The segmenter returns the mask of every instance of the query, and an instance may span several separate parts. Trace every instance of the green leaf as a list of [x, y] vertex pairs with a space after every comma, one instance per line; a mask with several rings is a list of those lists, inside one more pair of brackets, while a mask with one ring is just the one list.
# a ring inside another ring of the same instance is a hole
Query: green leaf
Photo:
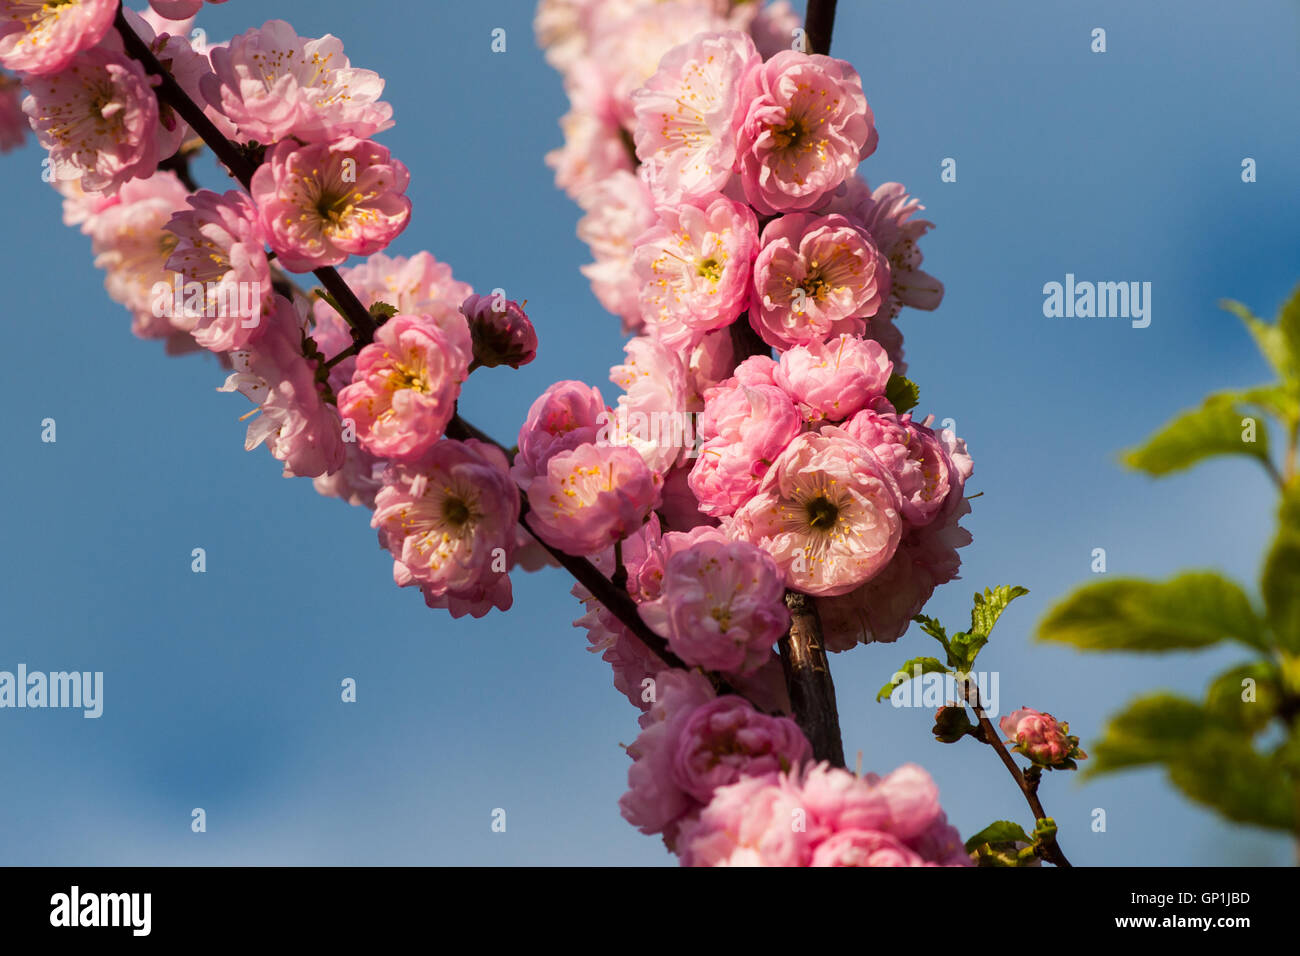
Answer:
[[1165, 693], [1157, 693], [1131, 701], [1125, 710], [1111, 716], [1101, 738], [1089, 744], [1091, 762], [1083, 772], [1087, 776], [1176, 759], [1184, 750], [1195, 745], [1194, 740], [1212, 725], [1212, 719], [1200, 705], [1186, 697]]
[[1220, 301], [1220, 307], [1234, 314], [1244, 323], [1254, 339], [1259, 350], [1282, 379], [1290, 378], [1293, 366], [1290, 351], [1280, 328], [1253, 315], [1247, 307], [1241, 303], [1226, 299]]
[[1279, 673], [1272, 661], [1256, 661], [1237, 666], [1215, 677], [1207, 691], [1205, 709], [1223, 723], [1253, 734], [1261, 730], [1276, 716], [1283, 699]]
[[923, 631], [938, 641], [944, 648], [947, 653], [949, 649], [949, 640], [945, 628], [937, 619], [919, 613], [913, 618], [914, 622], [918, 623]]
[[1207, 458], [1220, 455], [1241, 454], [1253, 457], [1267, 464], [1269, 460], [1268, 433], [1264, 422], [1256, 420], [1253, 436], [1242, 422], [1249, 417], [1234, 403], [1212, 395], [1201, 407], [1180, 414], [1153, 435], [1144, 444], [1124, 452], [1123, 462], [1129, 467], [1153, 476], [1159, 476], [1183, 469]]
[[1029, 593], [1028, 589], [1023, 587], [1002, 585], [992, 589], [986, 588], [983, 594], [975, 593], [971, 618], [971, 633], [988, 637], [1001, 614], [1014, 599]]
[[1300, 477], [1292, 480], [1284, 491], [1279, 512], [1278, 532], [1266, 559], [1261, 580], [1261, 588], [1269, 621], [1279, 646], [1293, 653], [1300, 654]]
[[895, 688], [902, 685], [914, 677], [929, 673], [949, 673], [949, 668], [935, 658], [929, 657], [919, 657], [908, 660], [891, 678], [890, 682], [883, 685], [876, 698], [877, 703], [889, 696]]
[[381, 323], [397, 314], [398, 310], [395, 306], [381, 301], [376, 301], [370, 305], [368, 311], [371, 317]]
[[904, 376], [892, 373], [887, 383], [885, 396], [900, 415], [916, 407], [919, 402], [919, 387], [913, 382]]
[[1289, 775], [1282, 755], [1263, 755], [1254, 750], [1247, 739], [1238, 734], [1217, 730], [1203, 736], [1194, 745], [1187, 747], [1176, 762], [1170, 764], [1169, 775], [1172, 782], [1190, 798], [1213, 808], [1230, 820], [1293, 832], [1297, 821], [1296, 779]]
[[1285, 345], [1290, 365], [1291, 376], [1283, 372], [1283, 377], [1294, 381], [1295, 374], [1300, 368], [1300, 284], [1298, 284], [1279, 312], [1276, 327], [1280, 337]]
[[969, 852], [973, 852], [980, 846], [984, 844], [1013, 843], [1019, 842], [1029, 844], [1034, 841], [1020, 825], [1013, 821], [996, 821], [974, 835], [965, 842], [965, 849]]
[[1227, 390], [1215, 393], [1207, 398], [1207, 402], [1217, 402], [1253, 405], [1266, 411], [1287, 424], [1300, 419], [1300, 399], [1295, 391], [1281, 384], [1268, 383], [1243, 389]]
[[1214, 572], [1187, 572], [1163, 582], [1124, 578], [1102, 581], [1082, 587], [1051, 608], [1038, 627], [1036, 639], [1074, 645], [1083, 650], [1155, 652], [1206, 647], [1231, 638], [1259, 650], [1271, 646], [1265, 625], [1240, 586]]

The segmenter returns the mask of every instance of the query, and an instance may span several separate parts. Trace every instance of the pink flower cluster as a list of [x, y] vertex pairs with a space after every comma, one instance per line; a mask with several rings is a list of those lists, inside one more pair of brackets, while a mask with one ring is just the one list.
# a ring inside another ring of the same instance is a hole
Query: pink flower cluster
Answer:
[[1051, 715], [1026, 707], [1015, 711], [999, 720], [999, 727], [1014, 746], [1014, 750], [1026, 756], [1036, 765], [1051, 769], [1074, 769], [1074, 759], [1086, 759], [1086, 754], [1079, 749], [1079, 737], [1069, 735], [1069, 724], [1059, 722]]
[[[789, 4], [730, 4], [704, 0], [542, 0], [534, 26], [548, 59], [563, 75], [572, 110], [560, 121], [566, 142], [548, 157], [557, 181], [585, 211], [577, 230], [596, 260], [583, 268], [599, 301], [635, 335], [610, 377], [623, 392], [611, 409], [596, 391], [574, 382], [557, 383], [535, 403], [521, 433], [512, 474], [529, 497], [529, 523], [552, 547], [586, 557], [628, 588], [642, 618], [684, 665], [712, 672], [779, 715], [788, 707], [772, 647], [788, 626], [786, 588], [815, 596], [828, 649], [899, 638], [939, 584], [957, 576], [971, 460], [957, 435], [895, 403], [911, 392], [895, 320], [902, 306], [935, 309], [943, 286], [921, 269], [919, 204], [896, 182], [870, 189], [857, 170], [878, 145], [874, 119], [857, 72], [845, 61], [806, 52]], [[687, 863], [762, 862], [778, 865], [889, 865], [968, 861], [922, 771], [905, 768], [883, 782], [807, 765], [810, 754], [788, 747], [779, 720], [713, 692], [697, 671], [674, 671], [579, 586], [590, 646], [612, 665], [616, 687], [643, 711], [623, 814], [646, 832], [662, 833]], [[808, 830], [789, 833], [783, 808], [808, 803]], [[721, 771], [703, 793], [686, 753]], [[772, 751], [790, 765], [763, 768]]]
[[937, 788], [925, 770], [908, 763], [882, 778], [872, 774], [863, 778], [824, 764], [807, 766], [800, 772], [751, 775], [716, 791], [711, 802], [694, 819], [680, 827], [676, 842], [683, 864], [695, 866], [972, 866], [959, 836], [940, 807]]
[[[208, 349], [231, 371], [220, 391], [239, 391], [253, 402], [245, 446], [266, 445], [288, 476], [311, 476], [318, 492], [372, 509], [381, 544], [392, 553], [396, 583], [420, 587], [429, 605], [476, 616], [511, 605], [510, 571], [520, 550], [519, 497], [503, 453], [482, 442], [445, 440], [462, 384], [473, 367], [527, 362], [536, 351], [536, 334], [519, 304], [507, 303], [499, 316], [428, 253], [392, 259], [381, 252], [409, 223], [408, 171], [372, 138], [394, 125], [379, 73], [351, 66], [337, 37], [303, 38], [285, 21], [271, 20], [226, 42], [195, 46], [189, 30], [203, 0], [154, 0], [144, 15], [123, 11], [127, 26], [170, 74], [181, 90], [253, 168], [245, 191], [189, 190], [175, 172], [158, 170], [166, 159], [187, 170], [192, 131], [180, 118], [182, 111], [114, 27], [116, 0], [14, 1], [0, 4], [0, 66], [16, 71], [26, 96], [17, 112], [18, 86], [0, 74], [0, 150], [22, 141], [10, 128], [19, 115], [49, 152], [45, 176], [64, 196], [64, 220], [89, 235], [110, 296], [130, 310], [136, 335], [165, 340], [169, 353]], [[370, 258], [339, 273], [369, 317], [367, 324], [334, 296], [308, 297], [285, 275], [341, 265], [353, 254]], [[627, 530], [645, 516], [642, 502], [627, 507]]]

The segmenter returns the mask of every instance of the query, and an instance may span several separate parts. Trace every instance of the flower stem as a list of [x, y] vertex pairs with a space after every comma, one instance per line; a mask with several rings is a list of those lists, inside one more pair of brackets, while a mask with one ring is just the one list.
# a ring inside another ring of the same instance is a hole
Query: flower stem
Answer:
[[[970, 686], [969, 700], [976, 714], [980, 730], [979, 739], [993, 747], [1022, 792], [1036, 820], [1049, 818], [1037, 794], [1038, 774], [1028, 775], [1022, 772], [1003, 743], [998, 733], [981, 704], [977, 687]], [[1057, 838], [1053, 835], [1042, 839], [1043, 858], [1059, 867], [1072, 867], [1057, 843]]]

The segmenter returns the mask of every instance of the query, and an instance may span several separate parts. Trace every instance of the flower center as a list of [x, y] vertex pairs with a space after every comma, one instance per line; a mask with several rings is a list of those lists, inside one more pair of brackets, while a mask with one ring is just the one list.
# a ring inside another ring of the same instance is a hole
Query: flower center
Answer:
[[731, 617], [731, 611], [729, 607], [714, 607], [710, 612], [710, 616], [719, 624], [720, 630], [724, 633], [730, 629]]
[[782, 150], [799, 150], [808, 140], [809, 129], [800, 116], [790, 117], [785, 126], [770, 128], [775, 145]]
[[323, 221], [333, 228], [337, 228], [350, 213], [352, 209], [354, 195], [352, 193], [334, 194], [323, 190], [316, 205], [316, 211]]
[[444, 519], [450, 524], [456, 527], [462, 526], [469, 520], [471, 512], [468, 506], [462, 499], [454, 497], [448, 497], [443, 500], [442, 509]]
[[723, 270], [723, 265], [716, 257], [711, 256], [702, 260], [698, 263], [697, 270], [698, 275], [705, 278], [711, 283], [716, 284], [720, 280]]
[[828, 530], [834, 526], [839, 516], [839, 507], [823, 494], [804, 503], [810, 529]]
[[417, 364], [407, 366], [400, 363], [394, 363], [388, 379], [388, 387], [393, 391], [404, 389], [411, 389], [420, 393], [426, 393], [430, 391], [430, 385], [424, 373], [423, 367]]

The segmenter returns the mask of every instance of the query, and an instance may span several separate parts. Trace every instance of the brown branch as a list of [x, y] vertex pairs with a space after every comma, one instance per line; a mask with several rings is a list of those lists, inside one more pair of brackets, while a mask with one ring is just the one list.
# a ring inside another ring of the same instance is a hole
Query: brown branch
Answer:
[[[1000, 736], [984, 710], [980, 701], [978, 689], [970, 685], [969, 700], [976, 714], [980, 730], [978, 738], [993, 747], [1022, 792], [1036, 820], [1049, 818], [1037, 794], [1038, 774], [1030, 776], [1022, 772], [1002, 741]], [[1059, 867], [1072, 867], [1053, 835], [1042, 840], [1044, 858]]]
[[820, 622], [813, 597], [794, 590], [787, 590], [785, 600], [791, 615], [791, 629], [780, 639], [779, 647], [786, 683], [796, 721], [811, 743], [815, 761], [827, 761], [837, 767], [844, 767], [845, 763], [834, 687], [823, 642]]
[[830, 50], [837, 4], [837, 0], [808, 0], [805, 22], [805, 31], [809, 52], [816, 54], [828, 55]]
[[[159, 100], [172, 108], [208, 146], [239, 183], [248, 191], [257, 165], [249, 159], [248, 151], [229, 141], [161, 64], [147, 44], [130, 27], [119, 4], [114, 24], [123, 41], [127, 54], [140, 62], [147, 72], [159, 79], [155, 91]], [[378, 326], [367, 310], [333, 267], [323, 267], [312, 272], [339, 305], [353, 330], [353, 336], [359, 346], [370, 343]]]

